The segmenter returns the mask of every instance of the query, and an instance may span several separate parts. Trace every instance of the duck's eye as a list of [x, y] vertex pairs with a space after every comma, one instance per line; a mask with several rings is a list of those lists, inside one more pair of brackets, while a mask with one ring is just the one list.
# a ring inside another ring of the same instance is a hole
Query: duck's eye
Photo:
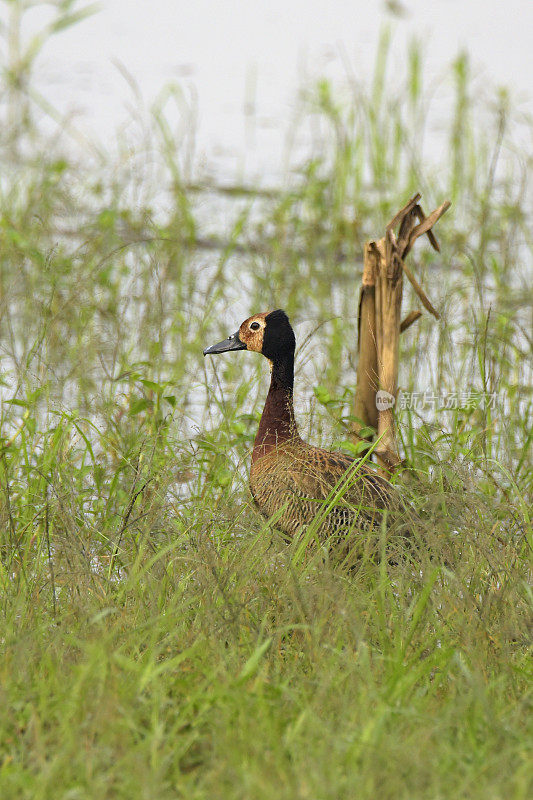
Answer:
[[250, 329], [253, 330], [257, 330], [260, 328], [260, 324], [257, 322], [255, 321], [250, 324]]

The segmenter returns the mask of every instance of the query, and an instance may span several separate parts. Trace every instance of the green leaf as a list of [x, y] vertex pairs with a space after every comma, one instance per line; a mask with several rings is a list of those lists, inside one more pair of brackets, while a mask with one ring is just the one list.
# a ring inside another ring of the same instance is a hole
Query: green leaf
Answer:
[[372, 445], [368, 442], [363, 441], [353, 442], [349, 440], [343, 440], [339, 443], [339, 447], [346, 450], [351, 454], [356, 457], [367, 451]]
[[117, 215], [115, 209], [103, 209], [99, 214], [97, 218], [97, 223], [101, 230], [109, 230], [114, 228], [116, 220]]
[[28, 408], [30, 407], [30, 403], [26, 402], [28, 401], [21, 400], [14, 398], [14, 399], [3, 401], [7, 404], [15, 405], [21, 407]]
[[141, 383], [147, 388], [159, 394], [164, 390], [163, 386], [153, 381], [145, 379], [141, 379]]
[[215, 479], [217, 485], [221, 487], [225, 487], [231, 484], [233, 476], [233, 473], [229, 470], [224, 468], [216, 472]]
[[130, 416], [134, 416], [147, 409], [153, 407], [153, 401], [146, 398], [139, 398], [130, 400], [130, 407], [129, 412]]
[[331, 402], [332, 398], [326, 387], [321, 385], [317, 385], [313, 390], [316, 398], [321, 404], [325, 405]]
[[269, 637], [258, 646], [246, 662], [238, 676], [238, 682], [240, 683], [244, 682], [253, 676], [256, 672], [264, 655], [270, 646], [272, 641], [272, 637]]
[[78, 24], [85, 19], [93, 15], [99, 11], [101, 7], [99, 3], [94, 3], [84, 7], [84, 8], [68, 13], [61, 14], [51, 25], [50, 30], [53, 34]]
[[370, 426], [364, 426], [358, 431], [358, 435], [362, 437], [362, 438], [371, 437], [376, 435], [376, 429]]
[[105, 474], [105, 470], [103, 466], [96, 464], [93, 469], [93, 476], [96, 487], [99, 489], [101, 488]]

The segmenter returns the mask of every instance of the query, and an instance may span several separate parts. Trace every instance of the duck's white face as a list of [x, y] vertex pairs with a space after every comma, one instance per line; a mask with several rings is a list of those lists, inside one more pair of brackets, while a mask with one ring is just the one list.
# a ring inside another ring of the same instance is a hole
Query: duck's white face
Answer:
[[266, 326], [266, 318], [269, 312], [266, 312], [253, 315], [242, 323], [239, 329], [238, 334], [240, 341], [244, 343], [247, 349], [253, 351], [261, 353], [263, 347], [264, 333]]
[[261, 353], [271, 361], [284, 354], [294, 354], [295, 342], [294, 333], [291, 327], [287, 316], [283, 310], [279, 309], [275, 311], [259, 313], [251, 316], [242, 323], [239, 329], [225, 340], [205, 349], [203, 355], [209, 355], [244, 349]]

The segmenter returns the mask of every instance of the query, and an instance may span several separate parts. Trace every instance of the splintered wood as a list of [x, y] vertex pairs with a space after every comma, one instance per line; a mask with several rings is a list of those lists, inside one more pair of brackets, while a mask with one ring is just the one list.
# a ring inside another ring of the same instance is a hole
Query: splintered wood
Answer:
[[447, 200], [426, 218], [419, 203], [421, 195], [417, 193], [394, 217], [386, 228], [385, 237], [365, 243], [363, 276], [359, 302], [358, 323], [358, 350], [357, 385], [355, 394], [353, 435], [356, 440], [371, 440], [372, 436], [364, 429], [369, 427], [377, 431], [378, 441], [376, 449], [377, 460], [384, 472], [390, 472], [401, 464], [397, 443], [394, 416], [394, 406], [398, 393], [399, 335], [421, 317], [422, 311], [411, 311], [402, 322], [401, 311], [404, 273], [424, 307], [438, 320], [439, 315], [404, 261], [418, 237], [426, 233], [434, 250], [441, 250], [431, 229], [450, 206]]

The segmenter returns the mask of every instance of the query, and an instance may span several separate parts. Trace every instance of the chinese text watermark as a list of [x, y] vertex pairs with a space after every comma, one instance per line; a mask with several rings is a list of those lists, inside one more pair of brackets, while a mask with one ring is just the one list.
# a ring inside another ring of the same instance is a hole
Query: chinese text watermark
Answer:
[[397, 398], [382, 389], [376, 392], [376, 407], [381, 411], [389, 409], [396, 405], [397, 409], [410, 409], [415, 411], [434, 410], [474, 410], [478, 408], [486, 410], [496, 408], [497, 392], [486, 392], [475, 390], [470, 390], [435, 393], [429, 390], [421, 392], [408, 392], [400, 391]]

